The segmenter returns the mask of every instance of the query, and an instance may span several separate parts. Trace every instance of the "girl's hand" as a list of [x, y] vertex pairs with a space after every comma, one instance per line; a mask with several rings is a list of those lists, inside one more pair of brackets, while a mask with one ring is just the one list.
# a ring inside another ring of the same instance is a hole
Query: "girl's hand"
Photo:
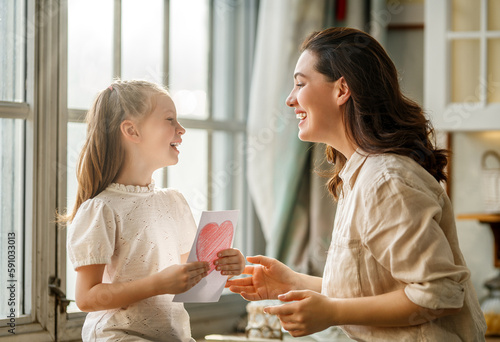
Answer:
[[154, 275], [155, 287], [155, 291], [157, 295], [162, 294], [177, 294], [185, 292], [194, 286], [203, 278], [208, 275], [209, 265], [207, 262], [202, 262], [198, 261], [179, 265], [173, 265], [168, 267]]
[[216, 266], [216, 270], [221, 272], [222, 275], [228, 275], [233, 276], [240, 275], [244, 271], [245, 265], [245, 259], [241, 252], [238, 249], [231, 248], [220, 251], [218, 254], [218, 259], [213, 262]]
[[334, 314], [336, 311], [334, 305], [334, 300], [314, 291], [304, 290], [302, 291], [291, 291], [283, 295], [278, 296], [279, 300], [292, 303], [280, 305], [272, 307], [268, 307], [264, 309], [265, 313], [276, 315], [279, 317], [282, 327], [290, 333], [294, 337], [304, 336], [321, 331], [335, 324]]
[[296, 284], [298, 277], [296, 273], [284, 264], [275, 259], [263, 256], [246, 257], [248, 261], [259, 265], [246, 266], [244, 270], [243, 274], [251, 275], [251, 277], [229, 280], [225, 285], [233, 292], [241, 294], [242, 297], [249, 300], [277, 299], [279, 295], [298, 288]]

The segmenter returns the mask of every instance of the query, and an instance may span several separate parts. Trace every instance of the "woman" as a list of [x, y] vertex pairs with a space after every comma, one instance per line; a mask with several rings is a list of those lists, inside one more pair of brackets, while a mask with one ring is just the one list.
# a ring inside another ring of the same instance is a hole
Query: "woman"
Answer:
[[432, 144], [433, 131], [420, 106], [402, 95], [394, 65], [384, 50], [372, 37], [360, 31], [346, 28], [331, 28], [311, 34], [304, 42], [294, 75], [295, 86], [287, 99], [287, 105], [294, 108], [299, 122], [299, 139], [327, 144], [327, 160], [335, 164], [327, 187], [338, 203], [331, 244], [322, 279], [297, 273], [275, 259], [259, 256], [246, 258], [256, 266], [247, 266], [245, 273], [252, 277], [228, 281], [228, 287], [248, 300], [277, 299], [289, 303], [265, 309], [266, 313], [278, 315], [283, 326], [293, 336], [304, 336], [338, 324], [353, 339], [366, 341], [484, 341], [485, 324], [458, 241], [451, 202], [438, 182], [445, 181], [446, 151], [436, 149]]

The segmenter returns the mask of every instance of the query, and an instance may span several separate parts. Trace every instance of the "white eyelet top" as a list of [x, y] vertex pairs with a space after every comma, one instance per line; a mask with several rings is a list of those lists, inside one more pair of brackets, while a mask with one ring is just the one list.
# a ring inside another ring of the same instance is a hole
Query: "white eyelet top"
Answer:
[[131, 185], [127, 185], [116, 183], [111, 183], [108, 187], [108, 189], [118, 190], [120, 191], [134, 193], [150, 193], [154, 192], [155, 188], [155, 183], [152, 179], [151, 183], [146, 186]]
[[[154, 182], [145, 187], [113, 183], [105, 190], [95, 197], [84, 202], [80, 207], [68, 231], [67, 247], [69, 256], [74, 268], [96, 264], [105, 264], [103, 283], [126, 282], [146, 277], [175, 264], [179, 264], [181, 255], [189, 252], [196, 233], [196, 225], [188, 205], [183, 196], [176, 190], [154, 188]], [[189, 317], [182, 303], [172, 303], [173, 295], [168, 294], [151, 297], [132, 304], [125, 308], [93, 312], [87, 315], [82, 332], [82, 340], [87, 341], [146, 340], [153, 341], [194, 341], [191, 336]]]

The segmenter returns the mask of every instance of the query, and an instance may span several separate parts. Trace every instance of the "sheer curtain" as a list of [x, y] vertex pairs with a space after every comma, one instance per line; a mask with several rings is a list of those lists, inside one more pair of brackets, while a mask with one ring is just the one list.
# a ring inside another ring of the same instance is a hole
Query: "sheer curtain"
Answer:
[[365, 28], [368, 0], [335, 1], [331, 0], [261, 0], [260, 4], [257, 37], [249, 104], [247, 159], [248, 163], [248, 180], [250, 193], [266, 242], [266, 254], [281, 260], [297, 271], [321, 276], [330, 241], [336, 206], [325, 187], [326, 179], [317, 175], [314, 170], [324, 171], [330, 167], [324, 163], [324, 145], [315, 145], [298, 140], [298, 123], [293, 110], [287, 107], [285, 101], [294, 84], [293, 73], [299, 54], [299, 47], [304, 38], [312, 32], [330, 26], [352, 26], [361, 29]]
[[309, 228], [310, 212], [311, 161], [313, 146], [298, 139], [298, 123], [293, 110], [285, 106], [285, 100], [293, 86], [293, 73], [299, 54], [299, 45], [309, 33], [323, 28], [327, 0], [262, 0], [260, 4], [256, 48], [249, 105], [248, 132], [248, 179], [250, 192], [267, 244], [266, 254], [293, 264], [302, 263]]

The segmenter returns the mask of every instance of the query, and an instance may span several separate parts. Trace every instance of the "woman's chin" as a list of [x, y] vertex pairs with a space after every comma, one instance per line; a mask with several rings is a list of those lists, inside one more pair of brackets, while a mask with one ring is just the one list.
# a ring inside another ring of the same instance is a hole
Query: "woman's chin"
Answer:
[[299, 130], [298, 137], [301, 141], [308, 142], [312, 141], [310, 140], [305, 132], [301, 130]]

